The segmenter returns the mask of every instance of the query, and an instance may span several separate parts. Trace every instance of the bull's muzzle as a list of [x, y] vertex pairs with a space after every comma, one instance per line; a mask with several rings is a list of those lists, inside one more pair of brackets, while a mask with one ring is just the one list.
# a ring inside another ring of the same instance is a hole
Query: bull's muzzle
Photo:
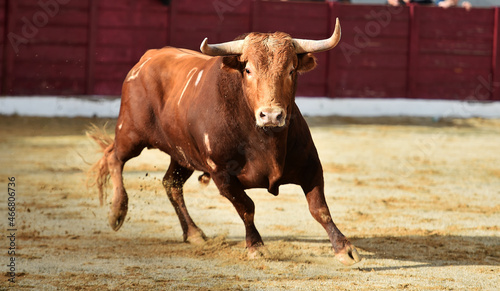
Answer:
[[285, 125], [286, 117], [286, 112], [283, 108], [276, 106], [272, 107], [263, 107], [259, 108], [256, 112], [256, 120], [257, 126], [262, 127], [282, 127]]

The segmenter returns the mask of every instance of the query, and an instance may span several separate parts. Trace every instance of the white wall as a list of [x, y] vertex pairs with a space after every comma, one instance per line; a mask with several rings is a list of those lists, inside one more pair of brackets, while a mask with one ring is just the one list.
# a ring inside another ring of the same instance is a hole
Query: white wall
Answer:
[[[296, 101], [303, 114], [309, 116], [327, 116], [331, 115], [367, 117], [380, 116], [411, 116], [441, 118], [448, 117], [467, 118], [471, 117], [500, 118], [500, 102], [491, 102], [485, 103], [443, 100], [382, 99], [354, 98], [341, 98], [337, 99], [325, 98], [311, 98], [297, 97]], [[0, 114], [8, 115], [15, 114], [26, 116], [57, 116], [74, 117], [78, 116], [89, 117], [117, 117], [120, 105], [120, 99], [108, 99], [94, 98], [88, 99], [65, 97], [0, 97]]]

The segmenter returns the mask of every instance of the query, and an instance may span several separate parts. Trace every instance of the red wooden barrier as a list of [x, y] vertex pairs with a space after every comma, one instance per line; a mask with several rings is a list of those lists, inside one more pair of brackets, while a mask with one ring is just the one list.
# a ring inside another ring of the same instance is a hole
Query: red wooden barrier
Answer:
[[93, 80], [88, 89], [88, 94], [111, 95], [116, 95], [120, 94], [122, 82], [130, 69], [149, 48], [160, 48], [167, 45], [168, 31], [168, 8], [161, 5], [159, 1], [155, 0], [127, 1], [101, 0], [99, 1], [92, 1], [95, 6], [94, 18], [90, 20], [96, 29], [91, 38], [95, 43], [94, 54], [90, 56], [90, 63], [94, 64], [93, 73], [88, 77]]
[[384, 6], [367, 6], [333, 5], [334, 16], [341, 20], [342, 30], [342, 39], [337, 48], [329, 52], [331, 56], [329, 65], [331, 72], [328, 82], [330, 86], [327, 96], [350, 97], [407, 97], [408, 70], [408, 51], [409, 41], [408, 37], [409, 23], [409, 8], [391, 8]]
[[85, 76], [88, 15], [87, 16], [88, 1], [71, 1], [67, 4], [61, 5], [54, 0], [54, 5], [41, 6], [34, 1], [24, 0], [6, 1], [6, 33], [4, 72], [2, 93], [19, 95], [26, 94], [46, 95], [85, 94]]
[[172, 1], [170, 15], [171, 15], [170, 28], [170, 46], [180, 47], [198, 50], [202, 40], [207, 36], [210, 43], [214, 43], [231, 40], [241, 34], [251, 31], [251, 1], [241, 1], [236, 5], [230, 4], [237, 1], [224, 1], [220, 0], [212, 1], [185, 0], [181, 1]]
[[243, 33], [251, 31], [271, 32], [279, 30], [288, 32], [294, 37], [315, 39], [326, 38], [332, 31], [336, 16], [340, 18], [342, 27], [342, 39], [337, 49], [317, 55], [319, 65], [316, 70], [300, 77], [297, 95], [303, 96], [409, 98], [490, 100], [500, 100], [500, 21], [499, 8], [463, 10], [413, 6], [401, 8], [393, 8], [385, 6], [351, 5], [312, 2], [250, 1], [217, 0], [211, 1], [191, 0], [173, 1], [170, 7], [162, 6], [159, 0], [126, 1], [58, 0], [0, 0], [0, 50], [0, 90], [5, 95], [119, 95], [122, 81], [129, 70], [147, 49], [170, 45], [198, 50], [203, 37], [208, 37], [211, 43], [230, 40]]
[[[411, 87], [409, 97], [419, 97], [437, 99], [461, 99], [475, 95], [475, 89], [481, 81], [491, 79], [492, 69], [494, 17], [494, 9], [475, 9], [468, 11], [461, 9], [451, 9], [447, 11], [425, 7], [414, 6], [416, 17], [414, 23], [416, 29], [412, 32], [418, 36], [418, 43], [413, 43], [416, 53], [412, 61], [412, 66], [408, 69], [412, 70]], [[484, 99], [491, 99], [491, 94], [487, 93]]]

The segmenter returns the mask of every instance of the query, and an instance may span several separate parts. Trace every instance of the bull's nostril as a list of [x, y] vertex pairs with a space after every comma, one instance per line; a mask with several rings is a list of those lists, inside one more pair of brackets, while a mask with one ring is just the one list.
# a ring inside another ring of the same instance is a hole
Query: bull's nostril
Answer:
[[278, 119], [276, 120], [281, 121], [283, 117], [283, 114], [281, 113], [275, 117]]
[[266, 114], [264, 112], [260, 112], [259, 116], [262, 118], [266, 117]]

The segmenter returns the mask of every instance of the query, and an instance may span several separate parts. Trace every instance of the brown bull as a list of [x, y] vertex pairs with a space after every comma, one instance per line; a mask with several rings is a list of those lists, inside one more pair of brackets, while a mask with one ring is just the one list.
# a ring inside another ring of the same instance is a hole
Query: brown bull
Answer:
[[163, 179], [163, 184], [179, 218], [183, 230], [184, 240], [199, 243], [205, 239], [204, 233], [195, 225], [186, 208], [183, 197], [183, 185], [196, 169], [205, 173], [199, 178], [205, 182], [211, 177], [223, 196], [233, 204], [244, 223], [246, 230], [246, 243], [250, 258], [264, 255], [263, 241], [254, 224], [254, 204], [244, 191], [250, 188], [264, 188], [274, 195], [278, 195], [280, 184], [299, 184], [305, 193], [311, 214], [326, 230], [337, 258], [344, 264], [349, 265], [361, 260], [356, 250], [335, 225], [325, 202], [323, 172], [309, 129], [295, 102], [295, 94], [298, 74], [312, 70], [317, 64], [312, 53], [333, 49], [340, 39], [340, 26], [337, 19], [335, 31], [329, 39], [318, 41], [295, 39], [284, 33], [277, 32], [271, 34], [251, 33], [231, 42], [208, 46], [206, 38], [200, 48], [204, 54], [188, 50], [169, 47], [147, 52], [128, 74], [123, 86], [120, 112], [117, 122], [114, 141], [106, 142], [94, 135], [104, 150], [104, 155], [95, 166], [98, 172], [97, 182], [102, 202], [104, 184], [110, 174], [114, 192], [108, 221], [114, 230], [118, 230], [124, 222], [127, 211], [128, 199], [123, 185], [122, 172], [124, 164], [130, 159], [139, 155], [144, 148], [156, 148], [170, 155], [171, 163]]

